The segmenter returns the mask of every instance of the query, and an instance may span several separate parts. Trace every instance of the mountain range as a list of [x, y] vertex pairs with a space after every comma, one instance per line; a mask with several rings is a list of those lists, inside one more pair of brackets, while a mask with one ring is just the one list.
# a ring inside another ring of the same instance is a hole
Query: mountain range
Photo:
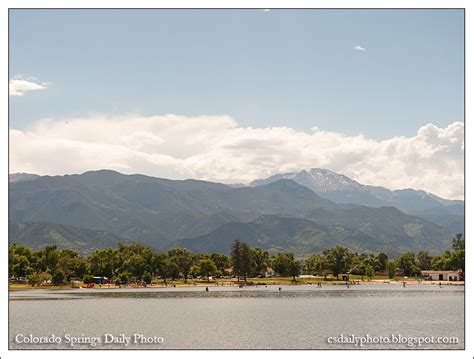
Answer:
[[391, 190], [378, 186], [363, 185], [348, 177], [325, 169], [314, 168], [291, 173], [277, 174], [265, 179], [257, 180], [251, 183], [250, 186], [258, 186], [268, 184], [283, 179], [289, 179], [310, 189], [320, 196], [340, 204], [353, 204], [374, 207], [393, 206], [408, 214], [411, 214], [442, 225], [454, 232], [464, 232], [464, 201], [458, 200], [447, 200], [427, 192], [420, 190], [409, 189]]
[[[388, 196], [395, 191], [361, 185], [345, 176], [324, 170], [315, 169], [294, 174], [278, 175], [246, 185], [235, 186], [196, 180], [178, 181], [141, 175], [125, 175], [109, 170], [92, 171], [77, 175], [51, 176], [33, 176], [28, 179], [11, 181], [9, 189], [10, 242], [38, 247], [49, 241], [73, 247], [84, 252], [108, 245], [114, 240], [139, 241], [158, 250], [165, 250], [175, 246], [184, 246], [194, 251], [205, 252], [216, 251], [228, 253], [232, 240], [239, 238], [271, 252], [287, 250], [303, 255], [341, 244], [358, 251], [385, 251], [392, 255], [424, 249], [436, 253], [448, 248], [453, 234], [457, 232], [451, 221], [462, 221], [457, 224], [463, 230], [463, 201], [448, 201], [412, 190]], [[441, 210], [452, 216], [446, 225], [434, 223], [421, 215], [438, 216]], [[410, 210], [421, 212], [415, 216], [400, 209], [411, 201], [416, 204]], [[364, 202], [372, 198], [378, 202]], [[81, 230], [92, 231], [79, 234]], [[378, 190], [384, 194], [375, 195]]]
[[15, 173], [13, 174], [9, 174], [9, 182], [13, 182], [30, 181], [39, 178], [40, 176], [36, 174], [20, 173]]

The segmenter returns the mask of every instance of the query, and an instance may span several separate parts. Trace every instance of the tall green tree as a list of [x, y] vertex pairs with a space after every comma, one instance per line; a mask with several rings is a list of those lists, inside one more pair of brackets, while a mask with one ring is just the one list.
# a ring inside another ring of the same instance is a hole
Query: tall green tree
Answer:
[[215, 264], [219, 273], [222, 275], [225, 274], [225, 270], [231, 267], [231, 262], [230, 258], [226, 255], [221, 253], [212, 253], [210, 257], [211, 259]]
[[367, 265], [365, 268], [365, 275], [368, 277], [369, 281], [371, 280], [374, 275], [374, 269], [371, 265]]
[[231, 250], [231, 255], [234, 275], [235, 273], [238, 277], [239, 282], [241, 277], [244, 277], [244, 281], [247, 281], [247, 276], [251, 273], [252, 269], [252, 258], [250, 248], [247, 243], [241, 241], [238, 239], [233, 242]]
[[233, 273], [238, 276], [238, 281], [240, 281], [242, 262], [241, 254], [242, 242], [238, 239], [232, 243], [231, 252], [231, 257], [233, 269]]
[[152, 275], [155, 276], [160, 275], [165, 282], [166, 282], [166, 278], [169, 272], [168, 273], [169, 261], [168, 256], [164, 253], [153, 253], [153, 255], [150, 261], [150, 270]]
[[291, 276], [295, 282], [297, 276], [300, 274], [301, 266], [300, 262], [294, 259], [294, 253], [285, 252], [287, 253], [279, 253], [272, 258], [272, 268], [281, 276]]
[[207, 282], [209, 282], [209, 277], [213, 275], [217, 272], [217, 268], [214, 262], [210, 259], [202, 259], [200, 260], [199, 260], [196, 266], [196, 270], [200, 275], [205, 277], [207, 278]]
[[104, 276], [109, 278], [113, 277], [115, 271], [116, 257], [116, 251], [111, 248], [96, 249], [89, 257], [89, 261], [90, 273], [95, 276]]
[[464, 273], [465, 269], [465, 251], [463, 250], [459, 250], [452, 253], [451, 258], [449, 265], [450, 269], [453, 270], [457, 271], [458, 270]]
[[465, 267], [465, 241], [463, 236], [461, 233], [456, 235], [453, 239], [452, 245], [453, 249], [454, 252], [453, 252], [450, 264], [450, 269], [455, 270], [459, 270], [463, 273], [461, 274], [464, 275]]
[[21, 277], [25, 277], [34, 271], [35, 263], [37, 258], [33, 255], [33, 251], [29, 247], [21, 245], [17, 246], [14, 244], [9, 246], [9, 264], [8, 268], [10, 277], [12, 276], [17, 278]]
[[126, 265], [126, 270], [134, 277], [140, 280], [142, 279], [143, 275], [147, 270], [147, 263], [145, 259], [141, 256], [138, 254], [134, 254], [127, 260]]
[[46, 272], [51, 274], [51, 275], [55, 273], [58, 269], [58, 265], [60, 256], [56, 245], [47, 245], [41, 249], [38, 253], [39, 260], [38, 258], [39, 267], [42, 272]]
[[417, 265], [414, 253], [408, 252], [404, 254], [398, 259], [398, 264], [399, 268], [403, 269], [405, 275], [410, 276], [411, 276], [415, 275], [419, 273], [420, 269]]
[[64, 280], [69, 282], [72, 277], [83, 277], [87, 270], [87, 262], [84, 258], [80, 257], [78, 253], [72, 250], [68, 249], [64, 249], [60, 251], [59, 256], [58, 266], [64, 275]]
[[10, 276], [17, 277], [15, 278], [25, 277], [32, 272], [30, 265], [30, 263], [27, 257], [22, 255], [16, 255], [14, 259], [10, 262], [9, 268]]
[[325, 250], [323, 253], [325, 257], [329, 264], [329, 267], [333, 275], [339, 280], [339, 274], [348, 272], [350, 268], [350, 264], [352, 263], [352, 259], [353, 255], [348, 248], [341, 246], [337, 245], [336, 247]]
[[263, 273], [267, 269], [269, 262], [269, 256], [268, 252], [263, 250], [259, 248], [251, 248], [250, 251], [251, 251], [252, 265], [252, 271], [254, 275], [264, 274]]
[[187, 279], [189, 275], [191, 269], [194, 263], [194, 259], [190, 252], [186, 249], [182, 248], [175, 248], [168, 251], [168, 256], [171, 262], [175, 264], [181, 273], [183, 274], [185, 283], [187, 283]]
[[272, 261], [271, 262], [273, 270], [277, 272], [279, 276], [289, 276], [290, 274], [290, 266], [292, 258], [291, 259], [292, 254], [288, 253], [279, 253], [272, 257]]
[[459, 234], [456, 234], [452, 241], [452, 247], [454, 251], [463, 250], [465, 250], [465, 242], [464, 237], [462, 233], [457, 233]]
[[419, 268], [421, 270], [427, 270], [431, 269], [432, 258], [427, 251], [419, 251], [416, 258], [416, 264]]
[[441, 255], [433, 257], [432, 260], [431, 267], [436, 270], [450, 270], [451, 268], [452, 259], [452, 255], [450, 251], [446, 249]]
[[323, 275], [323, 271], [329, 270], [329, 265], [325, 257], [320, 255], [321, 254], [315, 254], [317, 255], [312, 255], [305, 260], [305, 262], [304, 269], [305, 273], [312, 275]]
[[377, 256], [377, 263], [375, 267], [374, 268], [375, 271], [383, 271], [386, 269], [388, 258], [387, 254], [383, 252], [380, 252]]
[[293, 258], [291, 258], [289, 270], [289, 273], [295, 282], [296, 282], [296, 276], [298, 276], [299, 275], [301, 271], [301, 267], [302, 267], [300, 262]]
[[387, 271], [389, 279], [394, 279], [396, 274], [396, 270], [397, 266], [396, 261], [390, 260], [388, 261], [387, 262]]

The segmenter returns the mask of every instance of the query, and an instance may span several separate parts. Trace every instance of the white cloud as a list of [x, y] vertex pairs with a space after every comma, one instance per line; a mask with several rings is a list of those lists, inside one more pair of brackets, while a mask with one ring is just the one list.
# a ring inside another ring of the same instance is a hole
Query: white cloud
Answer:
[[46, 83], [38, 83], [34, 81], [37, 79], [31, 78], [27, 79], [17, 76], [9, 81], [9, 96], [23, 96], [26, 92], [30, 91], [34, 91], [46, 89], [48, 84]]
[[380, 185], [393, 189], [407, 187], [425, 190], [446, 198], [463, 198], [464, 124], [457, 121], [443, 129], [431, 124], [424, 125], [412, 137], [396, 137], [381, 141], [370, 139], [363, 136], [347, 136], [341, 133], [324, 131], [314, 126], [309, 133], [286, 127], [259, 128], [241, 127], [232, 118], [225, 116], [186, 117], [171, 115], [145, 117], [129, 115], [120, 117], [100, 116], [62, 120], [42, 120], [25, 130], [10, 129], [10, 172], [24, 172], [46, 174], [80, 173], [89, 170], [107, 168], [126, 173], [139, 173], [168, 178], [195, 178], [229, 183], [238, 182], [247, 182], [281, 172], [288, 172], [310, 167], [321, 167], [345, 174], [365, 184]]
[[364, 47], [360, 45], [356, 45], [351, 49], [358, 51], [365, 51], [368, 50]]

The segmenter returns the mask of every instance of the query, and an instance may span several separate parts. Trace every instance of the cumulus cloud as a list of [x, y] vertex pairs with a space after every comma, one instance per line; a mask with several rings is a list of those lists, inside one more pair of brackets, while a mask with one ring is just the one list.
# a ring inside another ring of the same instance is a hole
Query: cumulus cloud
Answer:
[[355, 45], [354, 47], [353, 45], [353, 50], [360, 51], [366, 51], [366, 48], [360, 45]]
[[379, 141], [360, 135], [350, 137], [340, 133], [327, 131], [315, 127], [309, 132], [300, 131], [287, 127], [256, 128], [239, 126], [235, 120], [227, 116], [211, 116], [189, 117], [172, 115], [150, 116], [129, 115], [116, 117], [101, 116], [55, 120], [49, 119], [41, 120], [24, 130], [10, 129], [10, 172], [25, 172], [43, 174], [79, 173], [96, 169], [112, 169], [125, 173], [138, 173], [175, 179], [192, 178], [229, 183], [241, 182], [245, 183], [277, 173], [294, 171], [312, 167], [321, 167], [345, 174], [364, 184], [379, 185], [392, 189], [403, 188], [422, 189], [446, 198], [463, 198], [464, 123], [455, 122], [444, 128], [429, 124], [422, 127], [410, 137], [397, 137]]
[[17, 76], [9, 81], [9, 96], [23, 96], [26, 92], [30, 91], [34, 91], [46, 89], [48, 84], [46, 83], [37, 83], [35, 78], [31, 78], [27, 79], [20, 76]]

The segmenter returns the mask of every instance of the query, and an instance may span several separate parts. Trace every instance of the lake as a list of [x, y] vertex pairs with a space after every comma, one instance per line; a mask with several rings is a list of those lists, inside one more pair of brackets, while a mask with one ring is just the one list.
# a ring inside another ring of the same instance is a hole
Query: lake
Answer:
[[[9, 291], [9, 349], [302, 349], [393, 349], [397, 348], [412, 349], [460, 349], [464, 348], [464, 286], [409, 285], [405, 288], [394, 284], [376, 284], [371, 285], [355, 285], [351, 287], [328, 285], [318, 288], [313, 285], [282, 286], [280, 292], [278, 286], [234, 288], [210, 286], [207, 293], [203, 287], [43, 290]], [[404, 344], [373, 343], [362, 346], [334, 343], [334, 338], [342, 340], [341, 335], [366, 337], [393, 336], [410, 337], [458, 337], [458, 344], [441, 343], [409, 346]], [[30, 337], [44, 337], [53, 343], [32, 344], [17, 343], [34, 339]], [[72, 340], [85, 342], [71, 346]], [[102, 341], [93, 346], [94, 337]], [[125, 337], [130, 337], [130, 343], [126, 343]], [[331, 336], [333, 343], [327, 342]]]

